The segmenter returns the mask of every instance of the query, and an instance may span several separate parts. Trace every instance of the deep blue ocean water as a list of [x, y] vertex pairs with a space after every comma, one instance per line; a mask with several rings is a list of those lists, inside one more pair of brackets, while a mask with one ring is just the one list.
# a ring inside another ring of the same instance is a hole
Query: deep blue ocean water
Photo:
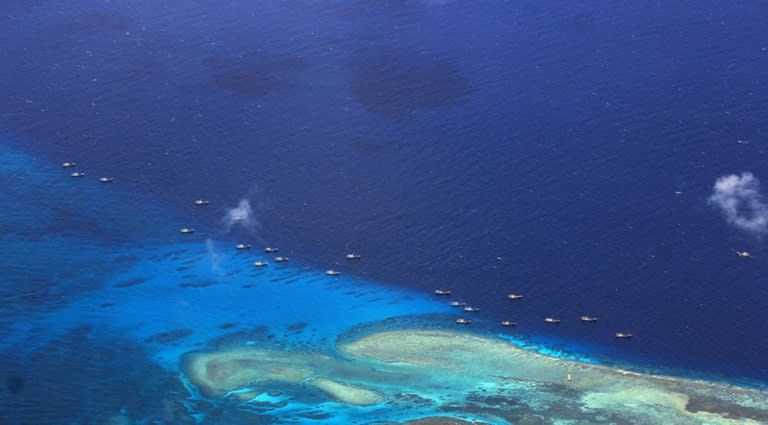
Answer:
[[[611, 362], [763, 385], [768, 379], [767, 251], [762, 233], [735, 228], [707, 201], [719, 176], [748, 172], [767, 182], [765, 125], [768, 108], [768, 29], [764, 24], [765, 6], [758, 3], [684, 2], [669, 4], [589, 0], [585, 2], [339, 1], [318, 2], [150, 1], [113, 2], [36, 0], [0, 2], [0, 127], [4, 167], [14, 172], [3, 176], [3, 324], [8, 335], [60, 333], [78, 341], [90, 307], [98, 311], [88, 329], [106, 340], [122, 313], [131, 312], [130, 324], [167, 320], [164, 294], [138, 291], [152, 285], [134, 284], [108, 300], [90, 300], [87, 294], [132, 279], [152, 279], [151, 267], [175, 271], [197, 283], [211, 278], [211, 253], [224, 252], [224, 272], [243, 273], [248, 263], [222, 248], [244, 239], [258, 247], [275, 244], [307, 273], [335, 267], [362, 289], [402, 291], [420, 313], [444, 312], [438, 303], [419, 304], [437, 288], [451, 288], [455, 297], [482, 309], [478, 316], [492, 323], [507, 319], [519, 322], [514, 334], [541, 346]], [[210, 317], [212, 308], [179, 308], [178, 328], [215, 327], [234, 317]], [[254, 208], [251, 225], [226, 228], [221, 219], [243, 199]], [[23, 341], [9, 337], [2, 349], [38, 350], [51, 342], [45, 336]], [[75, 181], [58, 168], [63, 161], [76, 161], [88, 179]], [[190, 266], [166, 262], [180, 248], [199, 260]], [[290, 304], [297, 314], [323, 315], [300, 297]], [[150, 362], [134, 348], [119, 351], [126, 362]], [[122, 302], [126, 307], [109, 317], [98, 304]], [[177, 234], [184, 224], [199, 229], [192, 240]], [[578, 322], [582, 313], [601, 317], [593, 327]], [[277, 316], [252, 323], [291, 327]], [[149, 325], [135, 335], [143, 341], [160, 330]], [[505, 298], [510, 291], [525, 294], [524, 302], [512, 304]], [[634, 332], [632, 341], [615, 341], [617, 330]], [[564, 319], [557, 328], [542, 321], [551, 314]], [[353, 264], [342, 258], [351, 250], [364, 257]], [[112, 186], [98, 185], [98, 175], [114, 176]], [[205, 209], [191, 204], [197, 197], [211, 200]], [[28, 367], [21, 355], [6, 364]], [[369, 320], [386, 317], [374, 308]]]

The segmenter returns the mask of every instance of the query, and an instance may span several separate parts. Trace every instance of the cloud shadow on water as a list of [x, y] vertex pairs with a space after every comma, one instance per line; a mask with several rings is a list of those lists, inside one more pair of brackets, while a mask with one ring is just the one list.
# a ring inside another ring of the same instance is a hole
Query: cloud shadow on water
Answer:
[[329, 15], [348, 20], [358, 20], [370, 17], [374, 17], [385, 16], [392, 19], [398, 19], [399, 22], [409, 22], [421, 17], [424, 13], [424, 5], [408, 0], [383, 1], [373, 2], [365, 0], [358, 0], [348, 1], [327, 2], [317, 5], [323, 8], [323, 12]]
[[395, 48], [370, 49], [359, 55], [349, 66], [351, 73], [350, 89], [354, 96], [368, 111], [394, 119], [402, 120], [418, 109], [435, 109], [463, 104], [472, 90], [471, 83], [461, 72], [458, 66], [448, 59], [437, 57], [432, 54], [421, 54], [411, 50]]
[[69, 31], [76, 32], [115, 31], [129, 31], [138, 28], [138, 24], [136, 20], [130, 17], [114, 11], [106, 11], [99, 10], [80, 14], [76, 19], [65, 24], [64, 28]]
[[287, 91], [297, 88], [296, 73], [306, 68], [307, 64], [299, 58], [287, 55], [283, 56], [266, 54], [260, 52], [234, 57], [213, 57], [205, 59], [203, 63], [210, 69], [212, 82], [219, 88], [229, 91], [244, 98], [256, 98], [276, 92]]

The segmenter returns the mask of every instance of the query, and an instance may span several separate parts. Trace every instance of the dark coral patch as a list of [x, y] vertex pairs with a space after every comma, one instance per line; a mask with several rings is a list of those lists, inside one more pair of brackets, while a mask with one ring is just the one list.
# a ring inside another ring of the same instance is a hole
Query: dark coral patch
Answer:
[[149, 343], [153, 343], [166, 344], [176, 341], [185, 337], [193, 333], [194, 332], [190, 329], [185, 328], [172, 331], [164, 332], [154, 335], [146, 339], [145, 342]]
[[[117, 412], [123, 408], [140, 418], [154, 417], [161, 408], [162, 400], [170, 395], [168, 381], [174, 378], [147, 357], [143, 346], [135, 342], [116, 338], [109, 332], [84, 326], [69, 330], [41, 346], [26, 346], [23, 351], [11, 346], [0, 352], [0, 370], [5, 372], [0, 378], [0, 392], [2, 400], [0, 411], [0, 424], [105, 424], [105, 412]], [[86, 397], [92, 408], [85, 406], [81, 397]], [[131, 370], [126, 374], [127, 364]]]
[[218, 350], [229, 348], [235, 346], [242, 346], [245, 341], [255, 341], [265, 343], [267, 343], [274, 340], [274, 334], [272, 334], [267, 326], [260, 326], [250, 329], [239, 331], [224, 335], [214, 339], [209, 342], [209, 349]]
[[768, 414], [765, 410], [739, 405], [734, 403], [730, 403], [721, 399], [713, 397], [707, 397], [695, 394], [690, 396], [689, 400], [685, 408], [688, 411], [693, 413], [704, 412], [717, 414], [727, 418], [739, 420], [750, 419], [760, 422], [768, 423]]
[[208, 279], [210, 280], [201, 280], [193, 282], [185, 282], [178, 285], [179, 287], [186, 288], [201, 288], [210, 286], [214, 285], [218, 283], [216, 280], [212, 280]]
[[288, 326], [287, 329], [288, 331], [292, 331], [296, 332], [301, 331], [308, 326], [308, 323], [304, 322], [297, 322], [299, 323], [294, 323]]
[[329, 413], [320, 411], [316, 412], [310, 412], [299, 414], [298, 416], [309, 419], [314, 420], [323, 420], [328, 419], [333, 417], [333, 415]]
[[435, 416], [433, 417], [428, 417], [420, 419], [412, 420], [403, 423], [403, 425], [470, 425], [491, 425], [485, 422], [472, 422], [459, 419], [451, 417], [441, 416]]
[[143, 278], [133, 278], [135, 279], [130, 279], [121, 281], [115, 284], [114, 287], [119, 288], [124, 288], [139, 285], [147, 282], [147, 279]]

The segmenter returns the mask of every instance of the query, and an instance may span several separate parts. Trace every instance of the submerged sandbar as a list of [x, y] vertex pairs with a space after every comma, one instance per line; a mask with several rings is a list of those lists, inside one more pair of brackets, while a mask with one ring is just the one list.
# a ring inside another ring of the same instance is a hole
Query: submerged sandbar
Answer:
[[337, 347], [339, 356], [309, 352], [290, 352], [243, 348], [224, 351], [191, 353], [184, 357], [183, 368], [189, 379], [208, 397], [220, 397], [234, 391], [245, 391], [256, 385], [279, 388], [286, 384], [319, 390], [321, 396], [347, 407], [380, 405], [380, 414], [408, 409], [420, 413], [410, 423], [432, 417], [467, 419], [497, 423], [561, 423], [649, 424], [672, 423], [677, 424], [748, 425], [768, 422], [768, 396], [764, 391], [718, 383], [630, 372], [610, 367], [554, 357], [522, 349], [500, 339], [469, 333], [438, 330], [403, 329], [371, 333], [357, 338], [342, 338]]

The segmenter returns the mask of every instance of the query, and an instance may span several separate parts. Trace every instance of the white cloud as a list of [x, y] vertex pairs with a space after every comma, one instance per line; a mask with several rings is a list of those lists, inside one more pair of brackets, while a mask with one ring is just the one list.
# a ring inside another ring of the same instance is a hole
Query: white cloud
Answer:
[[247, 199], [242, 199], [239, 202], [237, 207], [228, 210], [223, 220], [227, 232], [236, 227], [252, 232], [256, 232], [260, 227], [260, 223], [254, 213], [249, 200]]
[[727, 222], [742, 230], [755, 234], [761, 235], [768, 232], [768, 205], [763, 202], [762, 196], [759, 191], [759, 181], [749, 172], [744, 172], [739, 175], [732, 174], [720, 177], [716, 181], [713, 188], [713, 194], [708, 198], [708, 202], [719, 209]]

